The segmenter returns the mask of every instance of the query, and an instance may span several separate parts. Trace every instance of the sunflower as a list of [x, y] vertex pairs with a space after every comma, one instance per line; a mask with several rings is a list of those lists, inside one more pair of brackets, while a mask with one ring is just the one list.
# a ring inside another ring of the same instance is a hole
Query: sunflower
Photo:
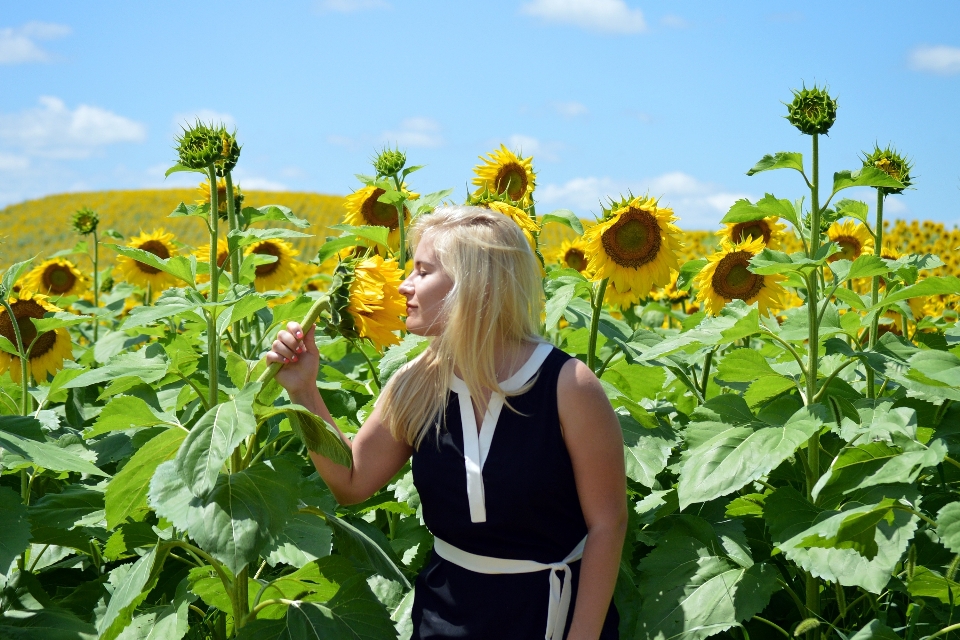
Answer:
[[838, 244], [840, 251], [829, 258], [830, 262], [840, 259], [844, 259], [852, 261], [861, 255], [873, 253], [874, 245], [874, 238], [865, 225], [851, 220], [847, 220], [843, 223], [833, 222], [827, 232], [829, 240]]
[[[376, 186], [366, 186], [356, 191], [345, 198], [344, 205], [346, 212], [344, 220], [348, 224], [356, 226], [381, 226], [389, 229], [388, 244], [391, 250], [397, 250], [399, 246], [399, 222], [397, 209], [394, 204], [385, 203], [378, 200], [386, 191]], [[409, 201], [418, 198], [419, 194], [411, 192], [402, 187], [404, 193]], [[409, 225], [410, 211], [404, 206], [404, 225]]]
[[505, 195], [522, 207], [530, 207], [533, 203], [532, 194], [535, 188], [536, 175], [532, 167], [532, 157], [524, 158], [515, 154], [507, 149], [505, 145], [501, 145], [500, 149], [492, 151], [487, 157], [479, 157], [483, 164], [477, 165], [474, 169], [476, 176], [473, 180], [473, 184], [479, 188], [476, 194], [480, 194], [487, 189], [499, 195]]
[[331, 314], [333, 322], [330, 328], [335, 332], [351, 338], [367, 338], [379, 349], [386, 345], [397, 344], [400, 340], [394, 332], [403, 329], [405, 325], [401, 318], [406, 308], [405, 297], [398, 291], [403, 279], [403, 273], [394, 259], [384, 260], [379, 254], [368, 257], [343, 261], [337, 268], [334, 274], [331, 296]]
[[[154, 267], [122, 255], [117, 258], [117, 265], [123, 279], [132, 284], [143, 287], [151, 286], [154, 292], [158, 292], [175, 283], [175, 279], [166, 273]], [[167, 259], [176, 254], [177, 250], [173, 243], [174, 235], [161, 228], [151, 233], [143, 233], [132, 239], [128, 247], [140, 249], [153, 254], [162, 259]]]
[[[227, 190], [225, 178], [218, 178], [217, 184], [218, 216], [222, 219], [227, 219], [228, 214], [227, 205]], [[197, 204], [210, 204], [210, 185], [209, 180], [205, 180], [196, 188], [200, 198], [194, 202]], [[241, 210], [244, 197], [240, 189], [239, 184], [235, 184], [233, 189], [234, 193], [235, 211], [238, 212]]]
[[255, 277], [254, 286], [258, 292], [287, 289], [294, 286], [299, 271], [298, 264], [294, 257], [300, 254], [289, 242], [279, 239], [270, 239], [254, 243], [247, 248], [246, 254], [261, 254], [274, 256], [278, 259], [273, 262], [255, 266]]
[[572, 240], [564, 240], [558, 249], [551, 253], [551, 261], [560, 265], [565, 268], [572, 268], [581, 273], [585, 271], [587, 267], [587, 242], [581, 237], [577, 237]]
[[87, 290], [90, 280], [87, 276], [80, 272], [72, 262], [63, 258], [52, 258], [45, 261], [35, 267], [24, 276], [22, 286], [27, 290], [55, 296], [68, 296], [79, 295]]
[[762, 238], [766, 247], [772, 249], [778, 249], [782, 243], [787, 227], [779, 222], [779, 217], [771, 216], [758, 220], [729, 224], [715, 234], [721, 241], [725, 240], [731, 244], [737, 244], [746, 239]]
[[708, 263], [695, 278], [694, 285], [697, 289], [697, 299], [711, 315], [718, 315], [727, 302], [737, 299], [743, 300], [748, 304], [757, 303], [761, 314], [766, 314], [768, 310], [782, 309], [782, 301], [785, 291], [779, 283], [784, 277], [777, 275], [761, 275], [750, 272], [748, 268], [750, 260], [765, 248], [762, 238], [747, 239], [737, 244], [724, 243], [719, 251], [708, 257]]
[[[34, 294], [24, 288], [8, 301], [18, 326], [25, 349], [30, 349], [28, 360], [30, 375], [37, 381], [45, 382], [50, 374], [54, 374], [63, 367], [63, 359], [72, 359], [72, 345], [70, 337], [65, 327], [46, 332], [37, 337], [37, 331], [30, 318], [42, 319], [47, 312], [57, 312], [62, 310], [47, 301], [47, 297], [41, 294]], [[21, 369], [19, 357], [0, 351], [0, 374], [8, 370], [14, 382], [19, 383], [21, 379]], [[0, 334], [16, 346], [16, 337], [12, 322], [6, 310], [0, 308]]]
[[540, 225], [529, 215], [524, 210], [506, 203], [494, 200], [481, 203], [478, 206], [492, 210], [502, 214], [514, 221], [522, 230], [530, 245], [532, 251], [536, 251], [537, 245], [537, 236], [541, 230]]
[[686, 301], [690, 298], [690, 294], [689, 290], [682, 290], [677, 288], [677, 278], [679, 274], [675, 273], [668, 284], [651, 293], [651, 298], [660, 302], [666, 303], [670, 306]]
[[677, 219], [672, 209], [658, 207], [655, 199], [644, 196], [613, 202], [604, 219], [586, 231], [584, 235], [587, 251], [587, 269], [592, 280], [608, 279], [607, 291], [626, 305], [648, 295], [652, 288], [669, 282], [671, 270], [679, 270], [678, 252], [682, 249], [679, 237], [682, 231], [672, 223]]
[[[231, 268], [229, 257], [229, 248], [227, 240], [220, 238], [217, 243], [218, 249], [217, 265], [220, 270], [230, 272]], [[209, 265], [210, 259], [210, 252], [209, 245], [203, 245], [194, 252], [198, 264], [204, 264]], [[197, 280], [201, 282], [208, 282], [211, 276], [207, 273], [197, 275]]]

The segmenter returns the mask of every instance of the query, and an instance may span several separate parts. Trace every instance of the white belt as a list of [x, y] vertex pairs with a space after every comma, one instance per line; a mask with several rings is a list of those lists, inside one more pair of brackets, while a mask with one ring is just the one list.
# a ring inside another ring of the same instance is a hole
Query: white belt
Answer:
[[[438, 538], [434, 542], [434, 550], [442, 558], [471, 571], [487, 574], [513, 574], [528, 573], [549, 570], [550, 591], [545, 640], [562, 640], [570, 603], [572, 586], [572, 574], [569, 563], [581, 559], [587, 538], [585, 538], [560, 562], [546, 564], [528, 560], [505, 559], [478, 555], [464, 551]], [[563, 583], [556, 572], [563, 572], [564, 578]]]

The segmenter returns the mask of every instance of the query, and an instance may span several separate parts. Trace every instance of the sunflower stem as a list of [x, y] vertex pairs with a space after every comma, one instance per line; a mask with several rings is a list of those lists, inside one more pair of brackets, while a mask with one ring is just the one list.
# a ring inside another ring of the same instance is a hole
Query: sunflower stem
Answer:
[[[99, 253], [98, 246], [99, 242], [96, 227], [92, 230], [93, 244], [93, 303], [95, 311], [99, 311]], [[92, 334], [94, 343], [98, 340], [99, 317], [95, 312], [93, 321]]]
[[608, 282], [608, 278], [602, 278], [596, 285], [593, 292], [592, 307], [592, 313], [588, 346], [588, 366], [594, 373], [597, 369], [596, 347], [599, 325], [600, 316], [602, 309], [605, 292]]
[[[404, 277], [406, 277], [406, 255], [407, 251], [406, 240], [405, 218], [404, 214], [405, 202], [406, 201], [402, 200], [394, 204], [397, 209], [399, 236], [399, 267]], [[393, 174], [393, 179], [398, 193], [403, 193], [401, 183], [397, 174]]]
[[[231, 171], [224, 171], [225, 176], [228, 222], [229, 232], [233, 232], [239, 228], [235, 202], [234, 189]], [[231, 273], [231, 281], [235, 288], [240, 284], [240, 261], [239, 248], [231, 251], [228, 247]], [[246, 333], [244, 325], [247, 323], [238, 321], [233, 323], [232, 330], [233, 337], [238, 346], [242, 346], [241, 334]], [[240, 349], [234, 349], [240, 352], [244, 352]]]
[[[808, 344], [808, 363], [806, 371], [806, 405], [813, 404], [815, 399], [818, 368], [819, 342], [819, 317], [817, 310], [819, 275], [817, 268], [807, 275]], [[819, 136], [815, 132], [812, 136], [812, 179], [810, 187], [811, 197], [810, 238], [809, 249], [811, 258], [815, 257], [820, 246], [821, 234], [820, 224], [821, 214], [819, 199]], [[807, 477], [807, 496], [813, 502], [812, 492], [820, 472], [820, 435], [818, 430], [807, 442], [807, 461], [810, 472]], [[812, 618], [820, 615], [819, 581], [812, 574], [806, 574], [805, 579], [805, 604]], [[807, 640], [817, 640], [820, 634], [818, 628], [807, 633]]]
[[[883, 211], [884, 195], [881, 188], [877, 188], [876, 224], [875, 237], [876, 255], [882, 255], [883, 247]], [[869, 365], [866, 369], [867, 397], [872, 399], [876, 398], [875, 379], [875, 372]], [[879, 318], [879, 313], [875, 313], [869, 328], [868, 345], [871, 350], [875, 347], [877, 338]], [[873, 276], [871, 290], [871, 308], [878, 304], [880, 276]]]
[[[218, 259], [218, 226], [219, 222], [218, 211], [217, 174], [214, 165], [210, 164], [208, 168], [208, 173], [210, 184], [210, 220], [209, 224], [210, 256], [209, 264], [210, 282], [208, 296], [209, 302], [218, 302], [219, 284]], [[210, 310], [207, 314], [208, 378], [209, 383], [208, 396], [208, 404], [211, 408], [219, 402], [219, 371], [218, 367], [219, 359], [219, 342], [217, 336], [215, 310]]]
[[11, 320], [12, 325], [21, 368], [21, 390], [20, 407], [21, 415], [26, 416], [32, 412], [32, 403], [28, 392], [29, 386], [29, 358], [26, 357], [26, 351], [24, 347], [23, 340], [18, 321], [9, 302], [6, 298], [1, 298], [0, 303], [1, 304]]
[[[317, 319], [322, 311], [329, 310], [329, 297], [323, 296], [317, 299], [305, 315], [300, 324], [303, 328], [308, 329], [315, 324]], [[270, 363], [256, 380], [262, 385], [261, 389], [266, 386], [268, 382], [274, 378], [277, 373], [283, 366], [281, 363]]]

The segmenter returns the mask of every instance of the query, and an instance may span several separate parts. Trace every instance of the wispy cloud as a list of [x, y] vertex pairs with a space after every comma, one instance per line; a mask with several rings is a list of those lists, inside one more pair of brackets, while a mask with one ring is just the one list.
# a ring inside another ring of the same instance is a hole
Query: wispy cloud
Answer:
[[573, 118], [586, 115], [590, 112], [587, 107], [581, 103], [574, 101], [570, 101], [566, 102], [556, 102], [551, 105], [554, 111], [560, 115], [567, 118]]
[[348, 13], [353, 13], [366, 10], [390, 8], [390, 4], [384, 0], [318, 0], [316, 3], [317, 10], [321, 12]]
[[34, 62], [43, 62], [48, 61], [53, 57], [37, 44], [37, 40], [48, 40], [60, 38], [70, 34], [71, 30], [68, 26], [49, 23], [31, 22], [19, 28], [0, 28], [0, 64], [13, 65]]
[[436, 121], [425, 117], [416, 117], [403, 120], [398, 130], [382, 132], [381, 139], [384, 143], [397, 145], [401, 147], [437, 147], [443, 145], [443, 139], [440, 133], [441, 127]]
[[629, 7], [624, 0], [532, 0], [520, 8], [523, 13], [539, 18], [546, 22], [575, 26], [594, 32], [621, 34], [639, 33], [648, 29], [641, 9]]
[[146, 138], [146, 127], [142, 124], [99, 107], [82, 104], [71, 110], [60, 98], [45, 96], [39, 99], [39, 106], [16, 113], [6, 114], [0, 112], [0, 144], [18, 149], [26, 155], [53, 158], [86, 158], [100, 147], [118, 143], [143, 142]]
[[937, 46], [919, 46], [912, 51], [909, 56], [909, 65], [913, 70], [941, 75], [952, 75], [960, 73], [960, 48], [943, 45]]
[[681, 172], [672, 172], [644, 180], [618, 180], [608, 177], [589, 177], [575, 178], [563, 184], [547, 184], [537, 189], [536, 194], [540, 202], [550, 206], [570, 208], [585, 217], [588, 211], [599, 215], [601, 203], [606, 203], [608, 197], [617, 197], [631, 192], [635, 195], [648, 193], [652, 196], [659, 197], [662, 204], [671, 207], [680, 218], [680, 227], [691, 230], [715, 228], [730, 206], [738, 199], [751, 196], [730, 191], [719, 185], [703, 182], [688, 174]]

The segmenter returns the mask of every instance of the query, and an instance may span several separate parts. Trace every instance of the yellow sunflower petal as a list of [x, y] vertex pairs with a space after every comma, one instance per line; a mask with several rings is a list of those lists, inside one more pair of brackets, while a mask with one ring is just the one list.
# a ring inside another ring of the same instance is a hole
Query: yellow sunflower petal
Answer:
[[357, 262], [353, 278], [349, 287], [349, 302], [346, 309], [353, 319], [356, 331], [359, 336], [370, 339], [380, 350], [383, 346], [399, 343], [399, 338], [395, 332], [403, 329], [405, 325], [401, 318], [406, 310], [406, 298], [399, 293], [399, 287], [403, 280], [403, 274], [395, 260], [384, 260], [381, 256], [375, 255]]
[[[175, 278], [156, 268], [124, 256], [117, 256], [117, 266], [122, 279], [135, 285], [145, 288], [149, 285], [156, 293], [176, 283]], [[161, 228], [149, 233], [141, 233], [132, 239], [127, 246], [140, 249], [152, 253], [162, 259], [167, 259], [177, 254], [177, 250], [173, 243], [174, 235]]]
[[23, 278], [22, 285], [25, 289], [36, 292], [58, 297], [79, 295], [89, 290], [90, 278], [84, 274], [69, 260], [62, 258], [53, 258], [44, 261], [32, 269]]
[[288, 289], [295, 286], [299, 270], [299, 263], [295, 259], [299, 252], [291, 243], [280, 239], [270, 239], [254, 243], [246, 248], [246, 254], [260, 254], [274, 256], [278, 259], [273, 262], [255, 266], [255, 274], [254, 287], [259, 292]]
[[[344, 202], [346, 213], [344, 220], [347, 224], [358, 226], [382, 226], [389, 229], [388, 242], [390, 249], [395, 251], [399, 249], [399, 221], [397, 209], [395, 205], [378, 201], [386, 190], [373, 186], [366, 186], [347, 196]], [[403, 186], [403, 191], [409, 199], [416, 199], [420, 195], [410, 192]], [[405, 207], [404, 212], [405, 225], [409, 224], [410, 216], [409, 210]]]
[[533, 204], [532, 194], [535, 188], [536, 175], [532, 167], [532, 157], [524, 158], [515, 154], [507, 149], [505, 145], [501, 145], [500, 149], [492, 151], [487, 158], [480, 157], [483, 164], [476, 166], [474, 170], [476, 176], [472, 182], [478, 189], [474, 195], [480, 195], [485, 189], [500, 195], [506, 194], [513, 202], [519, 202], [522, 207], [527, 207]]
[[497, 201], [490, 201], [479, 205], [485, 208], [498, 212], [510, 218], [520, 227], [528, 241], [532, 250], [536, 251], [537, 245], [536, 234], [540, 234], [541, 226], [523, 210], [508, 204]]
[[731, 244], [737, 244], [748, 239], [762, 238], [766, 247], [772, 249], [779, 249], [785, 237], [786, 226], [779, 222], [779, 217], [771, 216], [759, 220], [737, 223], [728, 223], [716, 234], [719, 240], [725, 240]]
[[777, 275], [758, 275], [749, 271], [748, 266], [751, 259], [764, 248], [763, 238], [742, 241], [736, 245], [722, 244], [721, 249], [707, 258], [708, 263], [695, 278], [694, 285], [697, 290], [696, 300], [702, 303], [708, 314], [718, 315], [728, 301], [739, 299], [749, 304], [757, 303], [761, 314], [767, 314], [769, 310], [782, 309], [782, 301], [785, 291], [779, 283], [784, 277]]
[[[59, 307], [49, 303], [46, 296], [22, 289], [9, 302], [19, 329], [25, 348], [30, 348], [28, 359], [29, 373], [37, 381], [45, 381], [63, 367], [63, 360], [72, 358], [72, 342], [66, 329], [61, 328], [38, 335], [31, 318], [42, 319], [46, 313], [61, 311]], [[0, 351], [0, 374], [9, 369], [12, 380], [18, 384], [21, 380], [21, 367], [19, 357]], [[0, 309], [0, 334], [16, 346], [16, 337], [12, 321], [5, 309]]]
[[581, 237], [577, 237], [572, 240], [563, 240], [558, 249], [548, 253], [548, 261], [566, 268], [572, 268], [582, 273], [587, 271], [587, 242]]
[[842, 223], [838, 222], [832, 223], [827, 232], [829, 240], [838, 244], [841, 251], [830, 257], [829, 261], [844, 259], [852, 261], [861, 255], [873, 253], [874, 245], [874, 238], [864, 224], [851, 220], [847, 220]]

